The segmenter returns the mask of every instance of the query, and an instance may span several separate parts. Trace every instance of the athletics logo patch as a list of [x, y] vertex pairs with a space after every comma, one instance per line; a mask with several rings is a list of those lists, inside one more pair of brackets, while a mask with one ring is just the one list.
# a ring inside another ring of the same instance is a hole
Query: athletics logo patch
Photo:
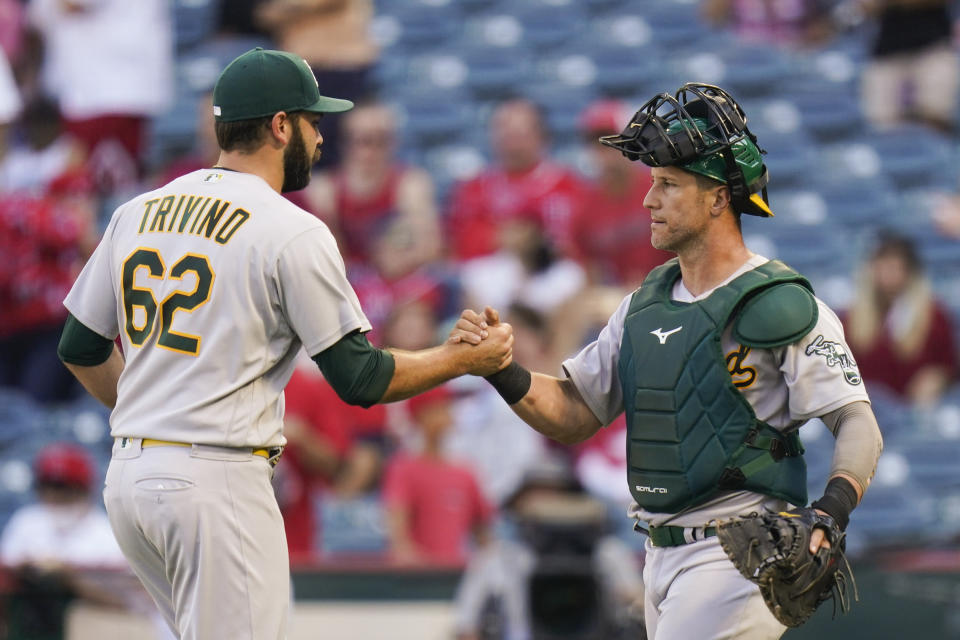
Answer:
[[823, 335], [818, 335], [816, 339], [806, 347], [805, 351], [806, 355], [819, 355], [824, 357], [828, 367], [839, 366], [842, 371], [847, 382], [852, 385], [857, 385], [861, 383], [861, 378], [857, 366], [852, 357], [848, 355], [842, 345], [836, 342], [824, 340]]
[[731, 375], [734, 384], [737, 388], [742, 389], [750, 387], [756, 381], [757, 375], [757, 371], [755, 367], [749, 366], [745, 366], [744, 363], [751, 350], [748, 346], [741, 345], [738, 350], [729, 352], [725, 358], [728, 371]]

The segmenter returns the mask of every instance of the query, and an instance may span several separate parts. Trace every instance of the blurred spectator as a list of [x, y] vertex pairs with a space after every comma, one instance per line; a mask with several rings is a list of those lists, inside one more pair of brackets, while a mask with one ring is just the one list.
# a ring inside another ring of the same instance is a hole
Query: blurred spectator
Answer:
[[19, 0], [0, 0], [0, 48], [7, 60], [15, 60], [20, 53], [23, 46], [25, 23], [23, 3]]
[[0, 50], [0, 161], [4, 158], [7, 150], [9, 130], [11, 125], [20, 113], [22, 105], [20, 94], [7, 59], [6, 55]]
[[490, 120], [491, 145], [497, 164], [473, 179], [457, 187], [452, 197], [447, 222], [453, 257], [460, 261], [492, 254], [503, 246], [497, 232], [506, 223], [521, 217], [535, 217], [541, 221], [550, 245], [562, 255], [571, 252], [573, 213], [581, 196], [581, 182], [574, 172], [548, 159], [548, 137], [541, 111], [534, 103], [523, 99], [513, 99], [498, 105]]
[[46, 97], [41, 96], [31, 99], [25, 107], [18, 122], [19, 144], [14, 144], [0, 160], [0, 193], [24, 191], [34, 194], [44, 194], [53, 180], [65, 173], [82, 171], [85, 159], [84, 150], [74, 138], [64, 132], [61, 116], [56, 102]]
[[217, 20], [218, 34], [226, 36], [251, 37], [264, 37], [268, 35], [257, 17], [258, 10], [267, 0], [229, 0], [229, 2], [223, 1], [219, 2], [219, 14]]
[[[358, 105], [346, 114], [342, 122], [343, 142], [340, 166], [315, 176], [307, 191], [312, 210], [327, 223], [338, 238], [340, 247], [348, 263], [373, 264], [376, 252], [376, 265], [384, 279], [393, 280], [439, 257], [441, 239], [433, 181], [424, 170], [399, 164], [395, 156], [397, 141], [396, 116], [387, 105], [371, 102]], [[327, 153], [328, 144], [325, 140], [322, 153]]]
[[877, 32], [872, 46], [871, 57], [862, 74], [862, 108], [870, 123], [878, 127], [890, 127], [903, 122], [920, 121], [945, 132], [953, 132], [956, 126], [958, 89], [960, 85], [960, 61], [952, 43], [953, 23], [950, 14], [951, 0], [861, 0], [861, 5], [877, 24]]
[[275, 469], [274, 484], [285, 527], [289, 553], [292, 561], [310, 560], [320, 546], [320, 527], [314, 507], [315, 498], [324, 490], [332, 488], [350, 447], [349, 426], [340, 407], [345, 406], [322, 376], [314, 363], [308, 360], [297, 367], [284, 391], [285, 405], [284, 432], [287, 442], [282, 459]]
[[476, 544], [482, 546], [488, 539], [493, 510], [480, 490], [475, 475], [469, 467], [447, 460], [443, 453], [443, 441], [452, 424], [451, 394], [447, 386], [441, 386], [406, 401], [410, 416], [418, 428], [421, 439], [421, 450], [415, 454], [398, 453], [388, 466], [383, 485], [383, 498], [387, 511], [391, 551], [396, 561], [407, 564], [420, 562], [448, 564], [460, 564], [465, 560], [471, 535]]
[[597, 175], [585, 185], [585, 194], [573, 217], [573, 238], [577, 256], [584, 262], [591, 283], [638, 286], [650, 270], [671, 258], [673, 254], [653, 248], [650, 239], [651, 213], [643, 207], [643, 200], [652, 184], [649, 169], [641, 163], [627, 161], [618, 150], [602, 145], [597, 141], [600, 136], [619, 133], [631, 117], [625, 104], [617, 100], [606, 99], [595, 102], [584, 111], [580, 120], [580, 129]]
[[522, 484], [508, 502], [504, 515], [517, 531], [514, 538], [499, 537], [473, 555], [462, 578], [455, 600], [455, 621], [458, 640], [482, 640], [495, 638], [507, 640], [572, 637], [582, 640], [637, 640], [646, 637], [642, 618], [643, 590], [637, 559], [626, 545], [606, 530], [606, 510], [603, 504], [585, 495], [564, 465], [553, 459], [545, 461], [527, 473]]
[[[546, 451], [546, 440], [533, 429], [523, 428], [525, 424], [510, 408], [493, 388], [483, 380], [475, 377], [463, 377], [451, 383], [458, 391], [466, 392], [454, 404], [454, 424], [445, 443], [446, 450], [451, 457], [471, 464], [476, 471], [482, 489], [487, 499], [498, 506], [514, 493], [528, 470], [537, 464]], [[516, 303], [504, 312], [504, 319], [514, 327], [514, 360], [531, 371], [559, 371], [559, 359], [553, 349], [553, 335], [544, 315]]]
[[41, 35], [44, 45], [44, 90], [58, 99], [67, 130], [85, 145], [98, 188], [106, 194], [133, 189], [140, 175], [148, 119], [166, 110], [173, 95], [173, 39], [170, 3], [162, 0], [29, 0], [28, 15], [30, 24]]
[[578, 479], [588, 493], [618, 508], [621, 513], [625, 513], [633, 500], [627, 484], [622, 481], [627, 473], [626, 453], [627, 449], [627, 430], [625, 418], [622, 413], [617, 419], [577, 447], [575, 458], [575, 471]]
[[586, 283], [586, 272], [575, 260], [562, 257], [557, 251], [538, 213], [525, 211], [499, 223], [498, 235], [501, 249], [494, 253], [462, 262], [460, 272], [467, 307], [482, 309], [486, 304], [500, 310], [515, 302], [520, 301], [539, 312], [549, 316], [583, 289]]
[[[34, 462], [34, 482], [37, 502], [15, 512], [0, 537], [0, 561], [14, 572], [15, 584], [8, 610], [9, 637], [44, 640], [64, 637], [66, 606], [75, 600], [112, 607], [125, 608], [144, 615], [155, 609], [131, 572], [116, 542], [105, 512], [93, 503], [94, 471], [93, 461], [85, 450], [75, 445], [56, 443], [48, 446], [39, 453]], [[159, 637], [170, 637], [159, 617], [155, 615]]]
[[[265, 0], [257, 9], [259, 24], [270, 33], [280, 49], [292, 52], [304, 58], [314, 71], [322, 93], [356, 101], [365, 97], [371, 92], [370, 72], [379, 55], [378, 47], [371, 37], [369, 27], [373, 14], [373, 0]], [[340, 161], [341, 146], [334, 118], [320, 122], [320, 130], [324, 140], [323, 154], [317, 165], [323, 167], [336, 166]]]
[[[391, 260], [389, 246], [385, 244], [374, 245], [371, 265], [355, 264], [348, 270], [348, 274], [360, 301], [373, 328], [368, 337], [372, 343], [382, 346], [394, 346], [385, 337], [384, 331], [394, 314], [396, 308], [408, 302], [418, 301], [423, 304], [421, 311], [430, 311], [434, 330], [441, 319], [458, 312], [459, 284], [454, 278], [435, 265], [430, 265], [396, 277], [388, 277], [382, 274], [385, 270], [377, 267]], [[430, 336], [431, 346], [443, 340], [435, 334]], [[400, 332], [395, 332], [396, 336], [405, 343], [411, 341]]]
[[209, 92], [197, 101], [194, 126], [194, 142], [193, 147], [189, 153], [172, 158], [170, 163], [158, 171], [159, 175], [153, 182], [157, 186], [164, 185], [176, 178], [196, 170], [213, 167], [217, 163], [220, 151], [216, 138], [214, 124], [212, 92]]
[[844, 319], [846, 335], [861, 373], [868, 384], [883, 384], [906, 401], [923, 405], [934, 403], [955, 378], [958, 364], [953, 321], [944, 307], [934, 296], [913, 242], [902, 236], [884, 231], [880, 237], [861, 273], [855, 299]]
[[40, 402], [60, 401], [71, 397], [77, 386], [58, 358], [56, 350], [66, 313], [62, 301], [87, 257], [96, 245], [98, 238], [96, 223], [97, 201], [91, 194], [91, 183], [85, 173], [68, 172], [52, 180], [45, 195], [9, 193], [0, 198], [0, 385], [22, 388]]
[[833, 31], [829, 16], [835, 0], [704, 0], [701, 8], [703, 17], [713, 25], [730, 29], [738, 38], [748, 42], [800, 48], [817, 46], [827, 40]]

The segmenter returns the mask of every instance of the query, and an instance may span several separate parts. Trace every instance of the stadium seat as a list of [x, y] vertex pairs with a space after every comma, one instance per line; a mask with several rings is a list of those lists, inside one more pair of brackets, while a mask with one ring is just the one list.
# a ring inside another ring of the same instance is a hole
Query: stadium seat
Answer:
[[816, 159], [813, 146], [804, 132], [782, 133], [758, 133], [750, 122], [751, 129], [758, 137], [759, 144], [767, 153], [764, 157], [764, 162], [768, 168], [771, 189], [799, 189], [809, 185], [809, 177], [814, 174]]
[[416, 144], [427, 146], [436, 143], [458, 139], [471, 123], [472, 103], [464, 92], [453, 90], [430, 89], [425, 87], [419, 87], [414, 90], [398, 92], [391, 95], [390, 100], [395, 107], [401, 120], [398, 128]]
[[487, 159], [484, 154], [483, 147], [467, 144], [445, 144], [435, 146], [426, 150], [424, 154], [424, 166], [433, 177], [440, 201], [446, 201], [450, 191], [457, 182], [467, 180], [473, 177], [487, 165]]
[[323, 524], [320, 532], [322, 553], [331, 555], [358, 553], [372, 553], [386, 551], [388, 542], [384, 525], [385, 520], [382, 507], [377, 496], [364, 496], [351, 499], [339, 499], [330, 494], [317, 499], [315, 507], [319, 512], [318, 521]]
[[552, 83], [538, 83], [524, 88], [523, 95], [539, 105], [545, 116], [548, 131], [553, 142], [559, 144], [571, 144], [580, 140], [579, 121], [582, 111], [595, 99], [596, 94], [591, 88], [573, 87]]
[[216, 33], [218, 26], [217, 22], [219, 15], [221, 0], [174, 0], [172, 4], [175, 48], [179, 51], [184, 51], [208, 39]]
[[669, 69], [663, 62], [659, 49], [653, 46], [632, 46], [610, 45], [604, 43], [584, 49], [583, 53], [591, 59], [596, 69], [596, 78], [595, 82], [598, 92], [621, 97], [643, 95], [649, 92], [651, 95], [664, 91], [674, 91], [678, 83], [664, 79]]
[[699, 2], [679, 2], [668, 0], [661, 1], [645, 3], [641, 14], [646, 22], [650, 25], [653, 42], [664, 50], [673, 53], [700, 46], [709, 41], [714, 33], [701, 19], [699, 12]]
[[465, 50], [462, 57], [467, 70], [466, 84], [474, 93], [475, 97], [482, 99], [496, 99], [518, 94], [533, 79], [533, 70], [530, 63], [531, 57], [529, 51], [521, 47], [510, 47], [494, 48], [487, 47]]
[[927, 491], [925, 486], [910, 481], [894, 486], [887, 486], [874, 482], [858, 507], [853, 518], [856, 525], [850, 529], [866, 539], [867, 543], [872, 545], [906, 543], [913, 545], [922, 545], [937, 536], [938, 519], [936, 499]]
[[463, 29], [462, 41], [458, 44], [465, 48], [506, 47], [527, 46], [524, 37], [524, 26], [518, 16], [510, 12], [508, 7], [504, 6], [495, 11], [485, 12], [466, 18]]
[[896, 129], [881, 131], [868, 131], [862, 136], [861, 141], [872, 146], [877, 153], [884, 173], [892, 179], [899, 189], [939, 186], [948, 181], [955, 181], [956, 177], [957, 156], [953, 140], [928, 128], [920, 126], [903, 126]]
[[827, 184], [818, 186], [818, 190], [827, 206], [827, 215], [831, 223], [850, 228], [856, 228], [868, 224], [873, 225], [880, 224], [896, 216], [898, 212], [896, 195], [883, 180], [863, 180], [844, 183], [833, 181]]
[[422, 51], [440, 46], [458, 36], [463, 22], [463, 17], [457, 2], [440, 2], [428, 0], [395, 0], [386, 4], [379, 10], [378, 19], [389, 19], [395, 31], [390, 43], [392, 47], [410, 52]]
[[960, 465], [956, 464], [960, 456], [960, 438], [949, 439], [926, 433], [919, 433], [911, 438], [903, 438], [893, 446], [887, 446], [885, 453], [895, 452], [904, 457], [908, 465], [908, 476], [912, 482], [919, 484], [928, 492], [935, 491], [951, 486], [960, 486]]
[[827, 85], [815, 90], [800, 90], [795, 86], [788, 85], [788, 92], [783, 97], [792, 101], [801, 113], [804, 127], [813, 135], [822, 141], [833, 142], [859, 134], [863, 128], [864, 122], [856, 96], [834, 91]]
[[523, 27], [523, 36], [528, 46], [540, 50], [561, 47], [586, 29], [588, 22], [587, 17], [581, 6], [576, 2], [552, 0], [519, 0], [513, 10]]

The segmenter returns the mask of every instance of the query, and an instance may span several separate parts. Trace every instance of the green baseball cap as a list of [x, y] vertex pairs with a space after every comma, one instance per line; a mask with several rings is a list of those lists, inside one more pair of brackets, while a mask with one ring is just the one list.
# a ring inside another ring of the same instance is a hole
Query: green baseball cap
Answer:
[[318, 113], [345, 112], [354, 106], [352, 101], [322, 96], [315, 76], [304, 59], [291, 53], [258, 47], [237, 57], [220, 74], [213, 91], [214, 116], [218, 122], [232, 122], [270, 116], [278, 112], [308, 111]]
[[[734, 205], [739, 212], [764, 217], [770, 217], [774, 215], [769, 205], [760, 192], [766, 182], [766, 169], [760, 151], [750, 138], [745, 135], [730, 145], [730, 150], [738, 167], [742, 172], [750, 194], [746, 201]], [[709, 177], [724, 184], [728, 182], [726, 161], [720, 151], [699, 156], [690, 162], [678, 166], [688, 171]], [[704, 134], [705, 139], [712, 144], [718, 142], [708, 134], [709, 124], [704, 118], [694, 118], [685, 122], [691, 123]], [[684, 129], [683, 121], [676, 121], [667, 129], [667, 133], [675, 133]]]

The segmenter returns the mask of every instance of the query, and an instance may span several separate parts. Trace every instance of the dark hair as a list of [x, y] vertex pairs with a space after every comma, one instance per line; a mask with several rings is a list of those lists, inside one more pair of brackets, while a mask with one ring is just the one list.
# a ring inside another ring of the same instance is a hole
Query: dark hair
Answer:
[[264, 140], [266, 131], [270, 126], [272, 116], [231, 122], [215, 122], [215, 131], [218, 144], [223, 151], [239, 151], [245, 153], [251, 153], [261, 146]]
[[502, 97], [495, 105], [493, 111], [494, 113], [503, 107], [509, 104], [516, 105], [522, 105], [530, 109], [534, 115], [539, 132], [544, 140], [549, 140], [553, 136], [549, 126], [548, 113], [546, 107], [540, 102], [520, 93], [511, 93]]
[[877, 234], [872, 253], [871, 258], [875, 259], [882, 256], [893, 255], [900, 257], [912, 272], [920, 271], [922, 267], [922, 262], [915, 243], [910, 238], [889, 229], [881, 229]]
[[538, 333], [542, 334], [547, 332], [549, 328], [549, 324], [545, 315], [539, 311], [520, 302], [512, 302], [507, 311], [507, 317], [511, 323], [527, 327]]

